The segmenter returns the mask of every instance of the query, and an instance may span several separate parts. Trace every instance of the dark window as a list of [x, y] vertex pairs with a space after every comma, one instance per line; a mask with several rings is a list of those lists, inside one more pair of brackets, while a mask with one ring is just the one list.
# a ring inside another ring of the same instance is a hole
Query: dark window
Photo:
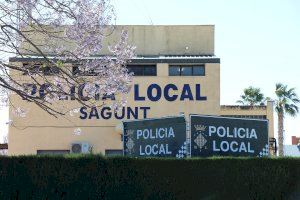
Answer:
[[79, 65], [73, 65], [72, 68], [72, 73], [75, 77], [75, 75], [86, 76], [96, 76], [100, 74], [98, 73], [96, 73], [95, 70], [91, 69], [93, 70], [86, 71], [82, 71], [79, 69]]
[[193, 75], [196, 76], [204, 76], [205, 74], [205, 70], [204, 66], [193, 66]]
[[51, 67], [47, 66], [45, 67], [44, 67], [40, 70], [42, 71], [44, 75], [49, 75], [58, 74], [59, 72], [59, 68], [55, 67], [57, 66], [53, 66]]
[[91, 70], [84, 72], [84, 75], [87, 76], [96, 76], [100, 74], [94, 71], [96, 70], [91, 69], [93, 70]]
[[128, 70], [129, 73], [133, 73], [135, 77], [136, 76], [143, 76], [144, 74], [144, 68], [139, 66], [127, 66]]
[[195, 66], [189, 65], [184, 65], [182, 66], [169, 66], [169, 76], [205, 76], [205, 69], [204, 65], [199, 65]]
[[169, 69], [169, 76], [180, 76], [181, 72], [181, 67], [179, 66], [170, 66]]
[[129, 74], [131, 71], [134, 75], [135, 76], [156, 76], [157, 74], [157, 70], [156, 65], [128, 65], [127, 67]]
[[43, 75], [51, 75], [58, 74], [59, 72], [59, 68], [55, 66], [50, 66], [34, 63], [35, 64], [24, 63], [23, 66], [27, 71], [22, 74], [24, 75], [28, 75], [29, 73], [32, 74], [43, 73]]
[[79, 67], [75, 65], [76, 66], [72, 66], [72, 74], [75, 75], [79, 75], [80, 73]]
[[0, 144], [0, 150], [7, 150], [8, 148], [8, 144], [6, 143], [2, 144]]
[[[128, 65], [127, 67], [129, 74], [131, 71], [134, 75], [135, 76], [156, 76], [157, 74], [157, 72], [156, 65]], [[77, 65], [73, 65], [72, 70], [73, 75], [91, 76], [96, 76], [99, 74], [93, 71], [95, 70], [85, 71], [80, 71], [79, 66]]]
[[267, 116], [265, 115], [221, 115], [224, 117], [229, 117], [238, 118], [253, 119], [267, 119]]
[[29, 73], [34, 74], [38, 73], [39, 71], [40, 65], [38, 64], [33, 64], [23, 63], [23, 66], [25, 70], [28, 70], [22, 74], [24, 75], [28, 75]]
[[69, 154], [70, 152], [70, 150], [37, 150], [37, 154], [40, 155], [60, 155]]
[[119, 149], [121, 150], [117, 149], [106, 149], [105, 151], [105, 155], [108, 156], [119, 156], [123, 155], [123, 150]]
[[156, 76], [157, 75], [156, 66], [145, 66], [144, 69], [144, 76]]
[[181, 76], [192, 76], [193, 74], [193, 70], [192, 66], [182, 66], [181, 69]]

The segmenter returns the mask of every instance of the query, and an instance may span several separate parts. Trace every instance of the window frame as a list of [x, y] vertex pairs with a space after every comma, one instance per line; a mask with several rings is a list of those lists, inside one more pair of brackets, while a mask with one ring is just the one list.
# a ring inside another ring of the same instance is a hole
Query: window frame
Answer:
[[[140, 75], [137, 75], [133, 74], [134, 77], [138, 77], [151, 76], [157, 76], [157, 64], [141, 64], [143, 65], [139, 64], [130, 64], [126, 66], [126, 67], [128, 71], [128, 73], [130, 73], [129, 68], [130, 67], [134, 66], [133, 67], [133, 68], [136, 67], [142, 67], [142, 73], [144, 74]], [[155, 74], [153, 75], [145, 75], [145, 71], [147, 67], [154, 67], [155, 69]]]
[[28, 71], [30, 71], [30, 73], [34, 74], [42, 73], [45, 76], [52, 76], [56, 75], [60, 73], [59, 68], [56, 66], [43, 66], [43, 64], [41, 63], [22, 63], [23, 66], [27, 71], [22, 73], [22, 75], [28, 75], [29, 73]]
[[106, 157], [121, 156], [123, 155], [123, 149], [105, 149], [105, 155]]
[[[151, 76], [157, 76], [157, 65], [155, 64], [142, 64], [144, 65], [136, 64], [128, 64], [130, 65], [126, 65], [126, 67], [128, 71], [129, 74], [130, 72], [128, 66], [138, 67], [142, 67], [142, 75], [132, 75], [136, 77]], [[79, 69], [79, 65], [73, 64], [72, 67], [72, 75], [75, 76], [96, 76], [100, 74], [93, 72], [81, 72]], [[155, 74], [153, 75], [145, 75], [146, 68], [150, 66], [155, 68]]]
[[66, 155], [71, 153], [72, 152], [68, 149], [45, 149], [47, 150], [43, 149], [39, 149], [36, 151], [36, 155]]
[[72, 76], [76, 76], [74, 77], [79, 76], [97, 76], [100, 74], [93, 71], [95, 70], [85, 71], [80, 71], [79, 66], [79, 64], [73, 64], [72, 67]]
[[[192, 76], [199, 77], [206, 76], [206, 68], [205, 64], [192, 64], [186, 65], [178, 64], [180, 65], [173, 64], [171, 65], [169, 65], [169, 71], [168, 69], [169, 74], [167, 75], [172, 76]], [[192, 74], [190, 75], [182, 75], [182, 68], [185, 67], [191, 67], [192, 69]], [[194, 67], [203, 67], [204, 71], [203, 69], [204, 72], [203, 75], [198, 75], [194, 74]], [[174, 67], [179, 67], [180, 69], [180, 74], [178, 75], [171, 75], [170, 72], [170, 68], [176, 68]]]

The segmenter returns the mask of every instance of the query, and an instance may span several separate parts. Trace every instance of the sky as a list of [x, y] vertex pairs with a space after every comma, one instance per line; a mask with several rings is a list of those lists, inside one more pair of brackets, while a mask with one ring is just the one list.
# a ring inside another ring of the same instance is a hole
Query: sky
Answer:
[[[244, 88], [251, 86], [259, 87], [266, 96], [274, 98], [275, 84], [279, 82], [286, 84], [290, 87], [295, 87], [298, 94], [300, 95], [300, 65], [299, 61], [300, 55], [300, 1], [296, 0], [211, 0], [112, 0], [116, 10], [117, 16], [117, 24], [122, 25], [209, 25], [215, 25], [215, 55], [221, 59], [221, 104], [235, 104], [239, 98]], [[291, 144], [291, 135], [300, 136], [300, 114], [297, 118], [285, 117], [285, 144]], [[277, 135], [277, 117], [275, 119], [275, 135]]]
[[[275, 84], [279, 82], [286, 84], [290, 87], [295, 87], [298, 94], [300, 95], [300, 65], [297, 58], [300, 58], [300, 1], [296, 0], [225, 0], [111, 0], [115, 7], [117, 16], [117, 24], [124, 25], [215, 25], [215, 55], [221, 59], [221, 104], [235, 104], [239, 98], [244, 88], [251, 86], [259, 87], [266, 96], [274, 98]], [[285, 124], [286, 144], [291, 144], [291, 135], [300, 136], [300, 114], [297, 118], [285, 117]], [[7, 133], [7, 109], [1, 109], [0, 127], [3, 127], [0, 133], [0, 142], [3, 135]], [[277, 118], [275, 118], [275, 135], [277, 135]]]

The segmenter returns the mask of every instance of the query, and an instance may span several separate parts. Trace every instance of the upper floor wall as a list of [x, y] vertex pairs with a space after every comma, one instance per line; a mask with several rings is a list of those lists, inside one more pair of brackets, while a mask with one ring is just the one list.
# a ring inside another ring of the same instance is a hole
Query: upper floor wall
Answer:
[[[136, 54], [145, 56], [162, 55], [214, 55], [214, 25], [159, 25], [155, 26], [151, 25], [125, 25], [123, 26], [116, 26], [116, 27], [112, 34], [105, 38], [103, 42], [103, 48], [99, 54], [100, 55], [107, 55], [111, 54], [107, 47], [116, 43], [120, 38], [120, 34], [122, 30], [128, 30], [128, 43], [132, 45], [136, 46]], [[54, 54], [48, 49], [49, 45], [58, 46], [58, 44], [66, 46], [71, 49], [75, 47], [76, 44], [65, 41], [56, 41], [51, 38], [51, 42], [40, 33], [32, 33], [28, 32], [28, 38], [31, 40], [41, 48], [45, 54]], [[37, 54], [36, 50], [26, 42], [23, 42], [21, 46], [21, 52], [25, 54]], [[62, 26], [57, 33], [58, 35], [62, 35], [64, 29]]]

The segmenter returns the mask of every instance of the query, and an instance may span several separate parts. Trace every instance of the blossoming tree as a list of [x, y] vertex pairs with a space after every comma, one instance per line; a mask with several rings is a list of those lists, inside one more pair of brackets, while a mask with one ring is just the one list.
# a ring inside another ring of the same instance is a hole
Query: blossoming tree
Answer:
[[[11, 95], [16, 95], [23, 99], [35, 104], [48, 113], [56, 117], [76, 112], [76, 107], [70, 109], [63, 101], [57, 101], [63, 99], [71, 99], [77, 101], [79, 106], [96, 107], [102, 106], [107, 103], [99, 97], [106, 96], [117, 96], [110, 106], [117, 108], [126, 103], [125, 95], [130, 91], [132, 76], [126, 69], [126, 65], [134, 55], [134, 47], [127, 43], [128, 34], [125, 30], [121, 31], [118, 41], [110, 45], [104, 45], [104, 40], [114, 32], [115, 13], [113, 7], [108, 0], [2, 0], [0, 7], [0, 81], [1, 103], [12, 106], [15, 114], [21, 117], [25, 117], [26, 109], [13, 104], [10, 100]], [[7, 57], [13, 57], [23, 58], [38, 57], [38, 61], [34, 61], [26, 63], [8, 62]], [[111, 54], [100, 56], [96, 56], [106, 47]], [[76, 95], [71, 91], [80, 89], [85, 98]], [[39, 96], [35, 92], [39, 87]], [[71, 62], [73, 67], [68, 67]], [[20, 79], [20, 74], [25, 76]]]

